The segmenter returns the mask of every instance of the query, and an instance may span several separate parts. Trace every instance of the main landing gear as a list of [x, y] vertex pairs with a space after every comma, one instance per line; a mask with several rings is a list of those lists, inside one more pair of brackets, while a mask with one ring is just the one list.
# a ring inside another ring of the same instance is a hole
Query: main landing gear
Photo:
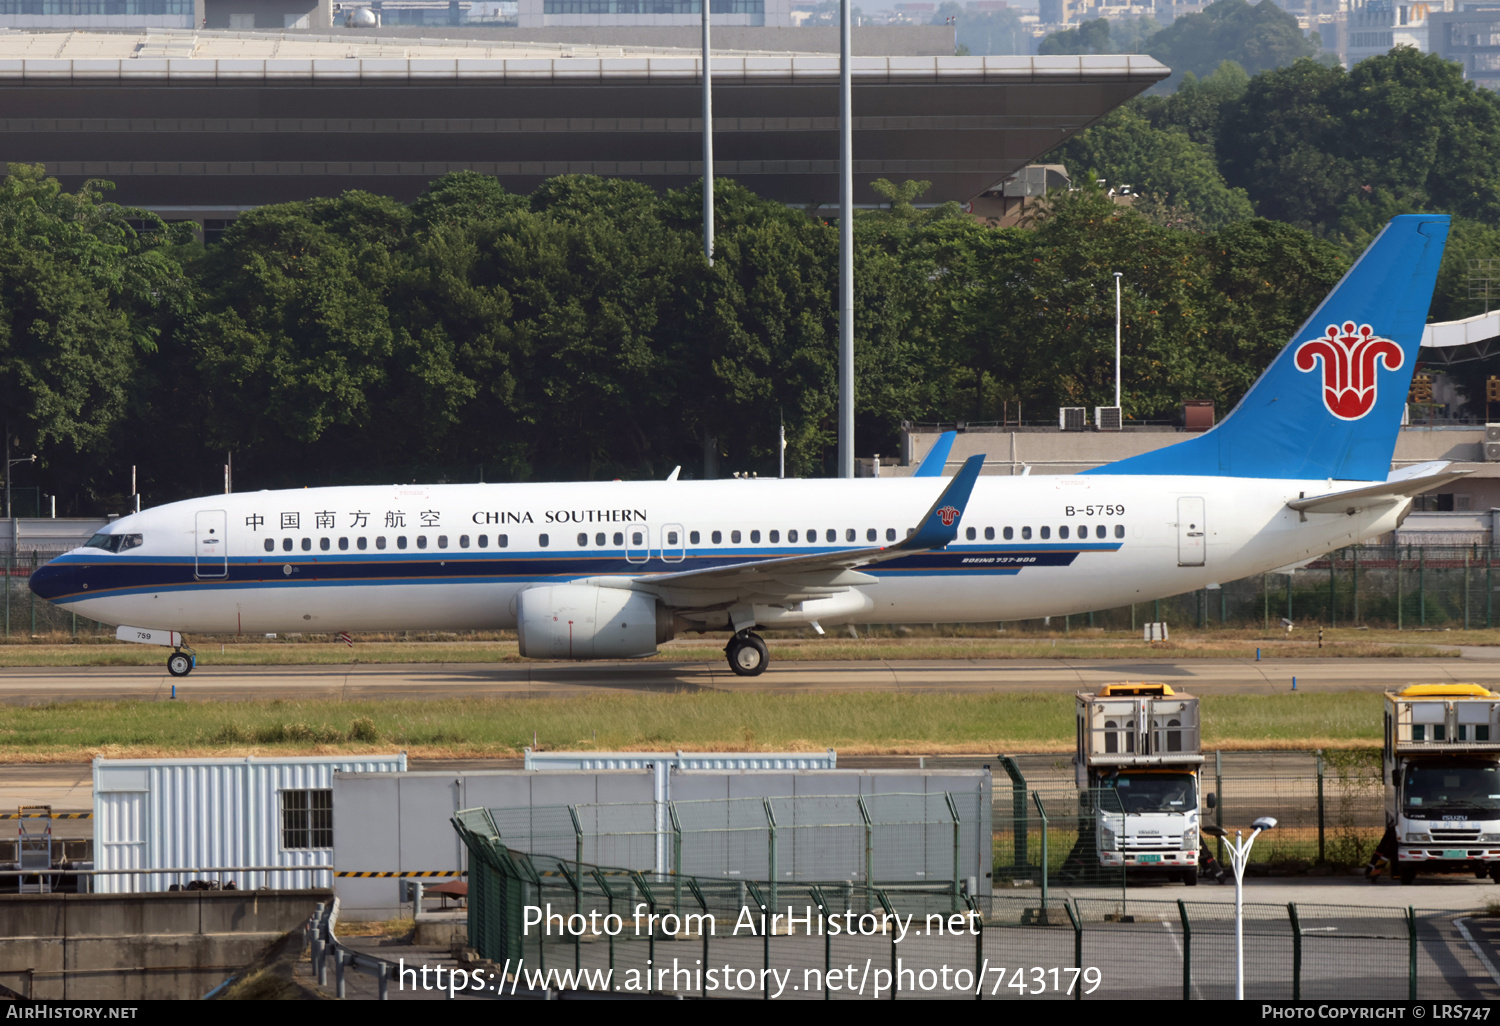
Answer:
[[768, 648], [760, 636], [746, 630], [733, 636], [726, 647], [725, 651], [731, 671], [740, 676], [757, 676], [765, 670], [769, 662]]
[[195, 654], [178, 649], [167, 660], [168, 673], [175, 677], [185, 677], [195, 668], [196, 664]]

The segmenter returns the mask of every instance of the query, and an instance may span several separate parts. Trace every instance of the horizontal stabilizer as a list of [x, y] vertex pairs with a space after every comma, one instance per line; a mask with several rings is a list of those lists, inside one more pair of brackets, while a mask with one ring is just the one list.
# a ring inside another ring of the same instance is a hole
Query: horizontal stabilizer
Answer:
[[1443, 472], [1416, 477], [1401, 477], [1373, 485], [1292, 500], [1287, 503], [1288, 507], [1301, 513], [1343, 514], [1350, 515], [1369, 508], [1391, 504], [1411, 497], [1467, 475], [1469, 470]]

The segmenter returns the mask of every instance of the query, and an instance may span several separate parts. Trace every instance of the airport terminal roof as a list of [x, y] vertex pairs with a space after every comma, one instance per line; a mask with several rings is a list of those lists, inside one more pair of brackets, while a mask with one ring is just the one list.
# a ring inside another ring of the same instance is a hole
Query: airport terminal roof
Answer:
[[[659, 188], [683, 186], [701, 177], [700, 60], [696, 51], [474, 40], [236, 32], [122, 33], [0, 32], [0, 135], [7, 159], [42, 164], [71, 188], [93, 177], [116, 182], [116, 201], [194, 216], [358, 188], [410, 200], [441, 174], [468, 169], [497, 176], [512, 191], [528, 192], [550, 175], [587, 174], [637, 178]], [[928, 180], [927, 201], [969, 200], [1168, 75], [1170, 69], [1143, 55], [1028, 57], [856, 57], [853, 61], [856, 202], [877, 202], [869, 183], [878, 178]], [[838, 202], [838, 57], [825, 54], [769, 54], [738, 51], [714, 53], [716, 176], [736, 178], [762, 195], [807, 207]]]

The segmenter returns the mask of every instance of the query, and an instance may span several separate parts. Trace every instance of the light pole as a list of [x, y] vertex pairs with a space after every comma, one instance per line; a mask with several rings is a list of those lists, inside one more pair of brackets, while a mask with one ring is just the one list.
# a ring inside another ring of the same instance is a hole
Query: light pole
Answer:
[[1123, 411], [1121, 407], [1121, 286], [1122, 272], [1114, 272], [1116, 290], [1116, 322], [1115, 345], [1115, 407], [1120, 410], [1120, 418], [1123, 426]]
[[18, 464], [35, 463], [37, 457], [33, 455], [26, 458], [8, 459], [8, 445], [7, 443], [7, 454], [5, 473], [5, 515], [8, 520], [12, 518], [11, 467]]
[[1210, 824], [1202, 827], [1202, 832], [1222, 839], [1230, 853], [1236, 888], [1235, 896], [1236, 954], [1236, 1000], [1244, 1000], [1243, 917], [1243, 875], [1254, 840], [1260, 833], [1274, 828], [1278, 821], [1272, 817], [1262, 817], [1254, 820], [1252, 834], [1241, 842], [1242, 830], [1235, 830], [1235, 841], [1228, 841], [1228, 832], [1218, 825]]

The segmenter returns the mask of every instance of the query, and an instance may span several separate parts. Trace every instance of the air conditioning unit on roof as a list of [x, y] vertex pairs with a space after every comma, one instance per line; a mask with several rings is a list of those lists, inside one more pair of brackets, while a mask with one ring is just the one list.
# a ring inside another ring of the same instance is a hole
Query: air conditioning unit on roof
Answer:
[[1085, 431], [1087, 422], [1087, 407], [1061, 407], [1059, 411], [1059, 423], [1061, 431]]
[[1118, 406], [1097, 406], [1095, 410], [1094, 423], [1097, 431], [1122, 431], [1122, 408]]

